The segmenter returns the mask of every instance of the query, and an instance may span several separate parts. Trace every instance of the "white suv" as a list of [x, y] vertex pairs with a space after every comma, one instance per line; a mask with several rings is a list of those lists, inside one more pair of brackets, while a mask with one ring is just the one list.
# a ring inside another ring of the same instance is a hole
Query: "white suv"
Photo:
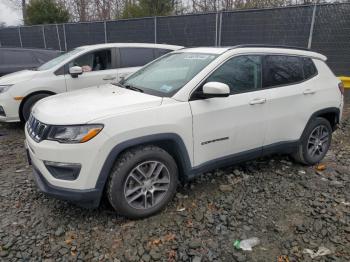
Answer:
[[0, 78], [0, 122], [14, 122], [22, 120], [24, 123], [29, 117], [31, 109], [36, 102], [45, 97], [55, 94], [108, 83], [120, 80], [156, 58], [175, 50], [182, 48], [181, 46], [166, 45], [158, 44], [144, 44], [118, 43], [116, 44], [104, 44], [85, 46], [79, 47], [52, 60], [46, 63], [34, 70], [23, 70]]
[[86, 206], [95, 207], [99, 204], [102, 194], [106, 193], [111, 204], [118, 213], [133, 218], [149, 216], [162, 209], [173, 197], [179, 180], [185, 180], [212, 169], [274, 153], [292, 154], [301, 163], [312, 165], [321, 161], [330, 146], [332, 134], [340, 120], [343, 103], [342, 86], [326, 64], [326, 56], [310, 51], [279, 47], [239, 46], [230, 48], [193, 48], [179, 50], [168, 54], [154, 61], [118, 84], [111, 84], [45, 98], [34, 107], [30, 118], [26, 125], [26, 145], [38, 187], [49, 195], [79, 203]]

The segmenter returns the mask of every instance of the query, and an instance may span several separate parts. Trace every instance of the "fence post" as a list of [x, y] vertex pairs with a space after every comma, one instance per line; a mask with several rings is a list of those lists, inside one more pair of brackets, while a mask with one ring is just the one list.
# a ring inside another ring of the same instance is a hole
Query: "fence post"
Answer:
[[58, 28], [58, 24], [56, 24], [56, 29], [57, 37], [59, 45], [59, 50], [62, 51], [61, 42], [61, 41]]
[[65, 51], [67, 51], [67, 44], [66, 35], [65, 24], [63, 24], [63, 29], [64, 39]]
[[45, 32], [43, 24], [41, 27], [42, 27], [42, 32], [43, 38], [44, 46], [45, 50], [47, 48], [46, 41]]
[[157, 41], [157, 16], [155, 16], [154, 19], [154, 42], [156, 45]]
[[215, 45], [217, 48], [218, 44], [218, 24], [219, 14], [220, 13], [216, 12], [216, 20], [215, 29], [216, 27], [215, 36]]
[[21, 31], [20, 27], [18, 27], [18, 31], [20, 44], [21, 48], [23, 48], [22, 38], [21, 35]]
[[105, 43], [107, 43], [107, 32], [106, 25], [106, 21], [104, 21], [104, 33]]
[[218, 44], [219, 48], [221, 46], [222, 30], [222, 28], [223, 14], [224, 13], [220, 12], [219, 17], [219, 23], [218, 38]]
[[310, 28], [308, 43], [308, 49], [311, 49], [312, 43], [313, 34], [314, 30], [315, 19], [316, 13], [317, 5], [315, 2], [313, 10], [311, 23]]

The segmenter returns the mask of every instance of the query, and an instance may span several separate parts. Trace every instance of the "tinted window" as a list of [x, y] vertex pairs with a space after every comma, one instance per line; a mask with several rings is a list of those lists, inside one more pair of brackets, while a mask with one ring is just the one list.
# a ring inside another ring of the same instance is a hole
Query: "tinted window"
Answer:
[[14, 51], [10, 50], [6, 50], [3, 54], [3, 63], [4, 63], [8, 65], [21, 65], [32, 64], [37, 63], [34, 57], [31, 52], [32, 51], [24, 51], [20, 50]]
[[261, 87], [261, 56], [240, 56], [231, 59], [224, 64], [211, 75], [205, 82], [221, 82], [226, 84], [230, 87], [231, 93], [238, 93], [250, 91], [253, 91]]
[[111, 52], [110, 48], [105, 50], [100, 50], [93, 52], [85, 54], [81, 56], [70, 62], [68, 67], [79, 66], [83, 68], [83, 72], [97, 71], [110, 69], [112, 68], [111, 63]]
[[155, 50], [155, 54], [156, 54], [155, 58], [157, 58], [166, 54], [173, 51], [174, 50], [164, 49], [153, 49]]
[[263, 66], [263, 87], [272, 87], [276, 86], [292, 84], [303, 80], [303, 71], [302, 67], [301, 58], [292, 56], [272, 55], [274, 56], [265, 56]]
[[119, 49], [120, 55], [120, 66], [121, 68], [130, 67], [135, 67], [142, 66], [154, 60], [154, 50], [151, 48], [121, 48]]
[[303, 63], [304, 77], [306, 79], [308, 79], [312, 77], [317, 74], [317, 71], [315, 66], [313, 62], [310, 58], [302, 58]]

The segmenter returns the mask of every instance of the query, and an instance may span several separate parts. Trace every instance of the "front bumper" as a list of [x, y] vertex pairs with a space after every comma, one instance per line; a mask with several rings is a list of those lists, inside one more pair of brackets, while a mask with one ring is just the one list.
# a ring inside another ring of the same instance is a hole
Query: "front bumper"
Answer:
[[101, 199], [102, 191], [98, 189], [80, 190], [69, 189], [57, 187], [49, 183], [35, 166], [33, 164], [33, 173], [36, 184], [40, 191], [47, 195], [58, 199], [65, 200], [72, 202], [80, 206], [88, 208], [94, 208], [98, 207]]
[[[98, 179], [104, 162], [108, 154], [108, 150], [103, 147], [108, 138], [102, 132], [92, 140], [82, 144], [61, 144], [55, 141], [49, 141], [45, 140], [38, 143], [33, 140], [29, 135], [25, 127], [25, 133], [26, 137], [25, 146], [27, 150], [28, 159], [33, 167], [35, 180], [38, 187], [41, 191], [48, 195], [59, 199], [66, 200], [76, 203], [81, 206], [88, 207], [98, 207], [104, 190], [104, 184], [97, 184]], [[77, 178], [73, 180], [62, 179], [51, 173], [45, 164], [46, 161], [66, 163], [78, 163], [82, 166], [80, 172]]]
[[5, 113], [5, 116], [1, 114], [0, 117], [0, 122], [18, 122], [20, 121], [19, 114], [18, 115], [20, 103], [22, 101], [17, 101], [10, 97], [10, 95], [6, 92], [1, 94], [0, 95], [0, 105]]

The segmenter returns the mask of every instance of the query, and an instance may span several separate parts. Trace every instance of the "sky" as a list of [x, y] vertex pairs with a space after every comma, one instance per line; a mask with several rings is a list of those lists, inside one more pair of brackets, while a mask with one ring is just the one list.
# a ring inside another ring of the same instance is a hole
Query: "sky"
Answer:
[[18, 25], [22, 23], [21, 10], [16, 10], [12, 4], [7, 0], [0, 0], [0, 22], [5, 22], [7, 26], [9, 26]]

